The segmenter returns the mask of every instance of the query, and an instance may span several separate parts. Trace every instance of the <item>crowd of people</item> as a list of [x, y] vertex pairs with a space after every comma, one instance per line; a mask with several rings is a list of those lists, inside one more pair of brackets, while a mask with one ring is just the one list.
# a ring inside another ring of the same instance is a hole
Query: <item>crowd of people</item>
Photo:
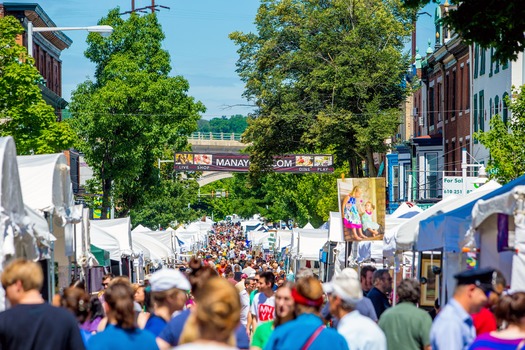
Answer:
[[[148, 276], [143, 284], [131, 284], [126, 276], [104, 275], [99, 294], [89, 296], [82, 282], [76, 282], [62, 292], [51, 305], [45, 302], [40, 293], [44, 280], [40, 264], [24, 260], [14, 260], [2, 271], [1, 280], [10, 308], [0, 314], [0, 349], [180, 349], [184, 350], [201, 349], [332, 349], [370, 350], [425, 349], [445, 350], [458, 349], [525, 349], [525, 292], [507, 293], [504, 275], [492, 269], [469, 270], [456, 275], [457, 286], [449, 302], [440, 310], [438, 302], [431, 312], [419, 307], [421, 285], [416, 279], [403, 279], [394, 287], [390, 270], [364, 266], [359, 269], [345, 268], [326, 283], [321, 283], [311, 268], [301, 268], [296, 274], [286, 273], [284, 264], [272, 255], [253, 251], [239, 224], [217, 224], [209, 235], [207, 247], [175, 269], [163, 268]], [[397, 299], [392, 304], [391, 295], [395, 287]]]

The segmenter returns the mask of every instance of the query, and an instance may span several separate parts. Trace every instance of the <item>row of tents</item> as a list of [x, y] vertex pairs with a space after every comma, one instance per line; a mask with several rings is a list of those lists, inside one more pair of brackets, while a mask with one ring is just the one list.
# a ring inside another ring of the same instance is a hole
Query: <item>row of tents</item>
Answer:
[[[135, 280], [142, 278], [147, 266], [173, 263], [182, 255], [190, 251], [196, 251], [205, 245], [207, 234], [213, 223], [209, 220], [195, 222], [189, 225], [180, 227], [176, 230], [155, 231], [139, 226], [132, 230], [130, 218], [103, 220], [89, 220], [89, 210], [75, 204], [67, 158], [63, 153], [25, 156], [17, 156], [15, 143], [12, 137], [1, 137], [0, 142], [1, 185], [0, 190], [0, 272], [9, 261], [16, 258], [24, 258], [40, 262], [44, 271], [45, 279], [42, 294], [49, 301], [57, 288], [67, 287], [71, 281], [74, 269], [83, 279], [89, 273], [89, 269], [98, 266], [113, 267], [125, 272]], [[4, 293], [0, 293], [0, 310], [5, 307]]]

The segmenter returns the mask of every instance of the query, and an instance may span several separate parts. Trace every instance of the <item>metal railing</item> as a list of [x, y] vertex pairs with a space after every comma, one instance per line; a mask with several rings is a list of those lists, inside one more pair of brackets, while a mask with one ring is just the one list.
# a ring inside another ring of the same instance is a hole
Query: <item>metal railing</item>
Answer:
[[194, 132], [187, 138], [190, 140], [213, 140], [236, 141], [241, 141], [241, 138], [242, 134], [238, 133], [223, 133], [203, 132]]

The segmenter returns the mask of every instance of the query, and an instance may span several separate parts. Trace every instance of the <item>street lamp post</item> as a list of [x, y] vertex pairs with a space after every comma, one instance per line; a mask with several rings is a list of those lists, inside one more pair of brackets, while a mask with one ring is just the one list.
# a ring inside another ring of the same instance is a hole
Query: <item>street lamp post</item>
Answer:
[[484, 165], [482, 164], [467, 164], [467, 152], [464, 147], [462, 150], [462, 160], [461, 164], [462, 172], [462, 194], [465, 195], [467, 194], [467, 168], [479, 168], [478, 177], [473, 182], [477, 184], [482, 185], [488, 180]]
[[38, 32], [68, 31], [79, 30], [85, 30], [89, 32], [96, 32], [102, 35], [108, 35], [113, 32], [113, 28], [108, 25], [102, 25], [82, 27], [34, 27], [31, 21], [29, 21], [27, 27], [27, 40], [28, 52], [29, 56], [33, 57], [33, 33]]

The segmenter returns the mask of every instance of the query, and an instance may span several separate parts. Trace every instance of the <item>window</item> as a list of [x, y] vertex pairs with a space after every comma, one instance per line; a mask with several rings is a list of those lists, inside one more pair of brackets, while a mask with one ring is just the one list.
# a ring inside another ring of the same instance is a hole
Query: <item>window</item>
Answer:
[[469, 110], [470, 108], [470, 68], [470, 63], [467, 63], [467, 67], [466, 82], [466, 95], [465, 93], [466, 99], [466, 108], [464, 109]]
[[[445, 84], [445, 93], [444, 91], [446, 101], [445, 108], [444, 112], [443, 110], [444, 118], [447, 122], [448, 121], [450, 113], [450, 110], [453, 108], [450, 108], [450, 74], [446, 75]], [[438, 100], [439, 101], [440, 101], [439, 97]]]
[[478, 76], [479, 58], [479, 47], [476, 43], [474, 46], [474, 61], [475, 65], [474, 70], [474, 78], [477, 78]]
[[425, 154], [425, 167], [424, 169], [426, 181], [423, 185], [424, 189], [424, 198], [437, 198], [438, 184], [438, 152], [430, 152]]
[[494, 48], [491, 48], [490, 53], [490, 65], [489, 76], [490, 78], [493, 74], [493, 70], [494, 54]]
[[509, 62], [507, 59], [502, 65], [502, 69], [504, 70], [508, 68], [508, 64]]
[[494, 74], [497, 74], [499, 72], [500, 68], [500, 61], [496, 59], [495, 62], [495, 67]]
[[484, 100], [484, 92], [482, 89], [479, 93], [479, 118], [480, 122], [479, 127], [479, 131], [484, 132], [485, 126], [485, 119]]
[[480, 47], [480, 70], [479, 74], [480, 76], [485, 74], [486, 58], [486, 50]]
[[394, 201], [399, 201], [399, 181], [400, 183], [399, 174], [399, 166], [397, 165], [392, 167], [393, 173], [392, 183], [393, 189], [393, 197]]
[[473, 122], [474, 128], [474, 132], [477, 132], [478, 130], [479, 123], [478, 120], [478, 111], [477, 98], [477, 94], [474, 94], [473, 98], [474, 104], [474, 117]]
[[500, 101], [498, 96], [496, 95], [494, 99], [494, 115], [498, 115], [499, 113], [499, 105]]
[[428, 108], [429, 122], [429, 126], [432, 125], [434, 125], [434, 88], [432, 87], [430, 88], [429, 89], [429, 96]]
[[502, 115], [502, 119], [505, 124], [507, 124], [508, 120], [508, 109], [507, 102], [508, 94], [509, 93], [505, 92], [502, 97], [503, 101]]
[[443, 116], [441, 113], [443, 112], [441, 109], [441, 91], [442, 85], [443, 84], [439, 83], [437, 85], [437, 94], [436, 98], [437, 104], [438, 122], [442, 120]]
[[465, 105], [465, 104], [463, 100], [464, 96], [463, 92], [464, 84], [464, 67], [461, 67], [460, 70], [460, 76], [459, 80], [460, 84], [459, 88], [460, 92], [459, 104], [459, 110], [462, 112]]
[[451, 116], [453, 119], [456, 115], [456, 108], [457, 110], [456, 103], [456, 71], [455, 69], [452, 73], [452, 88], [451, 105], [452, 109], [451, 107], [452, 112]]

